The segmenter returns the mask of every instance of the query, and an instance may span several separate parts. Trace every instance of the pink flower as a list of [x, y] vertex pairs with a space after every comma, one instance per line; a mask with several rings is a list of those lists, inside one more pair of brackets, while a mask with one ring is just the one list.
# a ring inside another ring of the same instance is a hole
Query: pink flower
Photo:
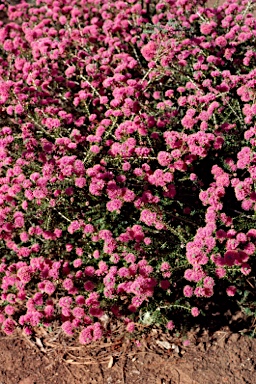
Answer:
[[45, 316], [49, 318], [51, 318], [53, 316], [54, 312], [54, 306], [52, 305], [46, 305], [44, 309]]
[[170, 269], [170, 264], [167, 262], [163, 262], [161, 265], [160, 269], [162, 272], [165, 271], [169, 271]]
[[75, 275], [75, 276], [77, 279], [81, 279], [83, 276], [83, 271], [82, 270], [78, 270]]
[[[95, 268], [93, 266], [89, 266], [85, 268], [84, 273], [86, 276], [93, 276], [95, 273]], [[95, 250], [94, 252], [96, 252]]]
[[76, 231], [78, 231], [81, 227], [81, 226], [78, 220], [76, 220], [72, 222], [71, 223], [68, 227], [68, 231], [71, 235], [72, 234]]
[[21, 288], [17, 294], [17, 298], [18, 298], [23, 301], [26, 299], [26, 292], [23, 290]]
[[26, 247], [20, 247], [17, 253], [18, 253], [19, 256], [24, 257], [28, 257], [31, 253], [32, 252], [30, 248]]
[[73, 245], [71, 244], [66, 244], [66, 250], [67, 252], [71, 252], [72, 248], [73, 250]]
[[135, 168], [133, 172], [134, 175], [139, 177], [143, 176], [143, 170], [140, 168]]
[[81, 248], [76, 248], [76, 255], [78, 256], [82, 256], [83, 254], [83, 249]]
[[78, 295], [75, 300], [77, 305], [84, 305], [85, 304], [85, 300], [84, 296], [80, 295]]
[[29, 326], [25, 326], [23, 329], [24, 333], [29, 336], [30, 335], [32, 334], [32, 331], [30, 327]]
[[14, 304], [16, 301], [16, 295], [15, 294], [11, 294], [11, 293], [7, 295], [6, 300], [10, 303]]
[[227, 40], [224, 38], [226, 37], [220, 36], [216, 38], [215, 43], [217, 46], [221, 47], [225, 47], [227, 44]]
[[106, 205], [107, 210], [111, 212], [116, 211], [118, 212], [122, 206], [123, 204], [121, 200], [117, 199], [112, 199], [114, 200], [110, 200]]
[[69, 196], [73, 195], [74, 191], [75, 190], [71, 187], [69, 187], [65, 189], [65, 193]]
[[124, 258], [127, 263], [135, 263], [136, 259], [136, 256], [132, 253], [128, 253]]
[[70, 318], [72, 313], [70, 308], [63, 307], [61, 311], [62, 315], [66, 318]]
[[136, 197], [135, 193], [131, 190], [127, 188], [123, 188], [124, 194], [123, 192], [123, 196], [122, 196], [124, 201], [127, 202], [132, 202], [135, 198]]
[[93, 326], [89, 326], [85, 328], [81, 331], [81, 332], [79, 336], [79, 342], [82, 344], [88, 344], [93, 340], [93, 336], [92, 333], [94, 329], [94, 327]]
[[230, 296], [234, 296], [236, 292], [236, 290], [237, 290], [235, 286], [229, 286], [226, 290], [227, 295]]
[[33, 297], [33, 300], [34, 304], [38, 305], [42, 305], [43, 303], [43, 294], [41, 292], [37, 292]]
[[82, 324], [82, 320], [78, 318], [74, 318], [72, 321], [72, 326], [75, 328], [77, 328]]
[[65, 289], [68, 290], [69, 290], [74, 287], [74, 283], [73, 283], [72, 279], [67, 278], [67, 279], [64, 280], [62, 284]]
[[210, 23], [202, 23], [200, 27], [200, 32], [205, 35], [207, 35], [211, 34], [213, 29], [216, 25], [216, 23], [212, 22]]
[[149, 226], [153, 226], [151, 225], [155, 224], [157, 218], [157, 214], [154, 212], [152, 212], [148, 209], [143, 209], [140, 216], [140, 220]]
[[185, 297], [191, 297], [193, 294], [193, 288], [191, 286], [187, 285], [186, 285], [183, 290], [183, 293]]
[[73, 335], [73, 326], [71, 322], [69, 321], [65, 321], [62, 325], [61, 327], [63, 331], [64, 331], [66, 335], [71, 336]]
[[143, 241], [145, 244], [146, 245], [152, 244], [150, 243], [152, 242], [151, 239], [149, 237], [145, 237]]
[[170, 282], [167, 280], [162, 280], [160, 283], [161, 288], [166, 290], [167, 289], [170, 287]]
[[238, 255], [237, 251], [229, 250], [230, 251], [226, 251], [224, 255], [224, 260], [226, 265], [229, 266], [233, 266], [235, 264], [236, 260], [236, 259]]
[[137, 311], [137, 307], [133, 305], [129, 305], [128, 308], [130, 312], [135, 313]]
[[248, 199], [247, 200], [243, 200], [241, 206], [243, 209], [247, 211], [251, 209], [253, 204], [252, 200]]
[[84, 309], [80, 307], [75, 307], [72, 311], [73, 316], [74, 316], [80, 319], [83, 318], [83, 317], [85, 313], [84, 314]]
[[[204, 252], [198, 247], [189, 248], [191, 249], [187, 249], [186, 255], [189, 262], [191, 264], [194, 266], [203, 265], [207, 264], [208, 260], [208, 258]], [[199, 281], [200, 279], [199, 277], [199, 280], [196, 281]]]
[[15, 107], [15, 113], [18, 114], [18, 115], [23, 113], [24, 111], [24, 109], [21, 104], [17, 104]]
[[99, 322], [95, 322], [97, 323], [94, 323], [93, 336], [93, 340], [95, 341], [101, 339], [102, 335], [103, 335], [102, 328], [101, 324]]
[[29, 321], [32, 326], [38, 326], [43, 317], [43, 313], [39, 312], [35, 310], [31, 310], [33, 311], [29, 313], [30, 317]]
[[72, 77], [76, 70], [76, 67], [74, 66], [70, 66], [67, 70], [66, 68], [65, 74], [68, 78], [71, 77]]
[[100, 239], [102, 239], [106, 241], [110, 240], [112, 239], [112, 235], [111, 231], [107, 230], [100, 230], [98, 234]]
[[191, 312], [192, 316], [197, 317], [200, 313], [199, 309], [197, 307], [193, 307], [191, 310]]
[[150, 42], [143, 46], [141, 50], [141, 53], [144, 58], [148, 61], [150, 61], [155, 57], [157, 49], [157, 44], [155, 42], [151, 41]]
[[110, 259], [112, 263], [116, 264], [120, 261], [120, 257], [117, 253], [113, 253], [115, 254], [112, 254]]
[[252, 238], [256, 238], [256, 229], [252, 228], [254, 229], [250, 229], [247, 233], [247, 235], [246, 233], [247, 237]]
[[157, 91], [156, 90], [153, 94], [153, 98], [156, 100], [162, 99], [161, 98], [161, 92]]
[[2, 328], [4, 332], [8, 335], [10, 335], [14, 332], [16, 324], [11, 318], [7, 318], [3, 323]]
[[12, 115], [13, 113], [14, 107], [12, 106], [8, 106], [6, 109], [6, 111], [8, 115]]
[[239, 232], [241, 233], [237, 233], [236, 238], [239, 242], [245, 242], [247, 241], [247, 237], [245, 233]]
[[225, 268], [223, 268], [219, 267], [221, 268], [216, 268], [215, 272], [216, 276], [220, 279], [225, 276], [226, 276], [226, 272]]
[[92, 316], [100, 318], [101, 317], [104, 315], [104, 312], [100, 307], [96, 306], [92, 306], [89, 310], [89, 314]]
[[15, 308], [13, 306], [9, 305], [8, 305], [4, 308], [4, 310], [6, 314], [11, 316], [12, 315], [15, 313]]
[[118, 271], [118, 276], [123, 277], [128, 277], [130, 276], [130, 272], [128, 268], [124, 267], [121, 267]]
[[87, 280], [84, 284], [84, 288], [85, 290], [90, 292], [93, 291], [94, 287], [94, 283], [88, 280], [88, 282]]
[[108, 102], [108, 97], [106, 96], [101, 96], [100, 99], [100, 104], [107, 104]]
[[85, 234], [89, 233], [93, 233], [94, 232], [94, 228], [92, 224], [86, 224], [84, 228], [84, 233], [87, 233]]
[[158, 186], [165, 186], [166, 182], [165, 179], [165, 175], [162, 170], [158, 169], [153, 173], [153, 174], [148, 176], [148, 181], [152, 184]]
[[93, 153], [98, 154], [100, 151], [100, 147], [97, 145], [93, 145], [90, 147], [90, 151]]
[[170, 321], [166, 324], [166, 328], [169, 330], [173, 330], [175, 327], [175, 326], [172, 320]]
[[65, 307], [69, 308], [71, 305], [73, 300], [72, 299], [70, 296], [64, 296], [60, 298], [59, 301], [58, 305], [61, 307]]
[[196, 120], [188, 116], [185, 116], [181, 121], [182, 124], [184, 128], [191, 129], [192, 129], [195, 124], [196, 121], [194, 121]]
[[122, 170], [125, 171], [129, 171], [131, 167], [131, 164], [127, 162], [125, 162], [122, 167]]
[[[244, 248], [244, 253], [245, 251], [248, 255], [252, 255], [255, 251], [255, 245], [253, 243], [249, 242]], [[247, 237], [248, 235], [249, 237], [248, 233], [251, 231], [247, 232]]]
[[21, 234], [20, 232], [20, 238], [22, 242], [27, 242], [29, 240], [29, 236], [26, 232], [22, 232]]
[[23, 283], [27, 283], [31, 280], [32, 276], [32, 270], [30, 266], [22, 266], [17, 272], [17, 276]]
[[55, 234], [57, 238], [60, 238], [62, 234], [62, 230], [61, 230], [57, 228], [54, 230], [54, 234]]
[[95, 120], [96, 120], [97, 116], [96, 114], [91, 114], [89, 117], [89, 121], [91, 121], [91, 122]]
[[54, 284], [50, 281], [46, 280], [45, 282], [44, 291], [46, 293], [49, 295], [52, 295], [54, 292], [56, 288]]
[[55, 118], [46, 118], [44, 123], [46, 127], [50, 129], [51, 131], [51, 129], [60, 127], [61, 124], [59, 119]]
[[242, 264], [241, 268], [241, 272], [245, 275], [249, 275], [251, 271], [251, 268], [249, 264], [245, 263], [243, 264]]
[[126, 327], [126, 330], [131, 333], [134, 332], [135, 328], [135, 323], [133, 322], [129, 322]]
[[208, 276], [205, 278], [204, 277], [203, 285], [204, 283], [204, 287], [208, 287], [212, 288], [215, 284], [214, 279]]
[[92, 292], [94, 293], [90, 293], [88, 298], [86, 299], [85, 304], [89, 306], [96, 305], [100, 304], [98, 303], [99, 295], [97, 292]]
[[79, 268], [82, 264], [83, 263], [82, 259], [78, 259], [74, 260], [73, 264], [75, 268]]
[[59, 18], [59, 21], [61, 25], [65, 25], [67, 22], [67, 20], [65, 16], [63, 15], [62, 14]]
[[86, 179], [82, 177], [77, 177], [79, 178], [75, 178], [75, 186], [79, 188], [83, 188], [86, 184]]
[[169, 165], [171, 161], [171, 156], [168, 152], [162, 151], [161, 150], [158, 154], [157, 159], [160, 165], [165, 167]]
[[8, 39], [7, 38], [4, 42], [3, 46], [4, 50], [8, 51], [12, 51], [14, 47], [13, 44], [12, 40]]
[[198, 297], [203, 297], [205, 294], [204, 288], [200, 287], [196, 287], [194, 291], [194, 294]]

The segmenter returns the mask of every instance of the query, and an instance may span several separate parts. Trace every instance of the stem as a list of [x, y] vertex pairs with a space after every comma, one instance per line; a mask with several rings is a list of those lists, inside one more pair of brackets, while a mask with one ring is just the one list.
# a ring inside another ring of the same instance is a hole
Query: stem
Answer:
[[170, 304], [169, 306], [165, 305], [167, 306], [160, 306], [156, 309], [159, 311], [160, 309], [164, 309], [168, 308], [169, 309], [171, 307], [175, 307], [179, 308], [184, 309], [190, 312], [190, 308], [182, 305], [176, 304]]
[[179, 238], [179, 239], [182, 243], [186, 243], [186, 239], [177, 231], [175, 230], [163, 221], [163, 222], [169, 231], [177, 237]]
[[86, 82], [87, 82], [87, 83], [100, 98], [101, 96], [97, 90], [85, 77], [81, 75], [80, 77]]
[[105, 139], [111, 135], [114, 128], [115, 128], [118, 118], [119, 117], [115, 117], [113, 120], [112, 125], [108, 131], [107, 132], [105, 137], [103, 138]]
[[34, 124], [38, 127], [48, 136], [54, 139], [56, 138], [52, 135], [51, 135], [38, 123], [36, 121], [32, 116], [28, 114], [27, 116], [32, 120]]
[[57, 209], [53, 208], [59, 215], [69, 222], [73, 222], [61, 213], [62, 212], [57, 211]]
[[252, 2], [250, 2], [252, 1], [248, 2], [248, 4], [246, 8], [243, 12], [242, 15], [245, 16], [247, 12], [250, 8], [252, 6], [253, 9]]

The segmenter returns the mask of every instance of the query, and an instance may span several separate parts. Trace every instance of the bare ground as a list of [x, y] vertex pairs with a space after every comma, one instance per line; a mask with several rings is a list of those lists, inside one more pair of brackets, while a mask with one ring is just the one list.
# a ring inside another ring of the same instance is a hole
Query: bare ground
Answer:
[[121, 329], [116, 329], [116, 334], [100, 343], [89, 346], [81, 346], [74, 340], [68, 338], [58, 331], [50, 335], [39, 329], [36, 336], [28, 338], [18, 331], [11, 338], [1, 334], [0, 341], [0, 384], [127, 384], [250, 384], [256, 384], [256, 340], [232, 331], [226, 326], [212, 333], [199, 328], [189, 332], [186, 337], [191, 343], [185, 347], [181, 335], [172, 336], [154, 328], [150, 333], [145, 332], [138, 347], [135, 340], [122, 335]]

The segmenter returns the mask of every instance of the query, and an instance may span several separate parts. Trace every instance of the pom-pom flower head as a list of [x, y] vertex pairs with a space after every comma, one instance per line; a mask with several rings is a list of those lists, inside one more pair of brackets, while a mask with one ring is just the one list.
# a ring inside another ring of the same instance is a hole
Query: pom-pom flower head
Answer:
[[157, 51], [157, 44], [155, 42], [151, 41], [145, 45], [141, 48], [141, 53], [143, 56], [147, 61], [151, 61], [155, 56]]
[[31, 280], [32, 276], [32, 270], [30, 266], [24, 266], [20, 268], [17, 273], [17, 277], [24, 283], [28, 283]]

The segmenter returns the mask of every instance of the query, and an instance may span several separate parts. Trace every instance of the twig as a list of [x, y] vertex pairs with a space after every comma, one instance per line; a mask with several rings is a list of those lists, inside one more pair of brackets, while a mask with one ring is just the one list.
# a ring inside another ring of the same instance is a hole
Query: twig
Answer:
[[123, 384], [125, 384], [124, 368], [125, 362], [125, 356], [127, 348], [127, 344], [126, 343], [124, 348], [123, 355], [121, 358], [122, 361], [121, 366], [122, 380]]
[[101, 96], [97, 90], [85, 77], [81, 75], [81, 77], [86, 83], [87, 81], [87, 83], [100, 98]]
[[32, 116], [28, 114], [27, 116], [32, 120], [34, 124], [38, 127], [48, 136], [54, 139], [55, 139], [55, 136], [52, 135], [48, 132], [38, 123], [36, 121]]
[[73, 222], [65, 216], [55, 208], [53, 208], [56, 212], [66, 220], [69, 222]]

